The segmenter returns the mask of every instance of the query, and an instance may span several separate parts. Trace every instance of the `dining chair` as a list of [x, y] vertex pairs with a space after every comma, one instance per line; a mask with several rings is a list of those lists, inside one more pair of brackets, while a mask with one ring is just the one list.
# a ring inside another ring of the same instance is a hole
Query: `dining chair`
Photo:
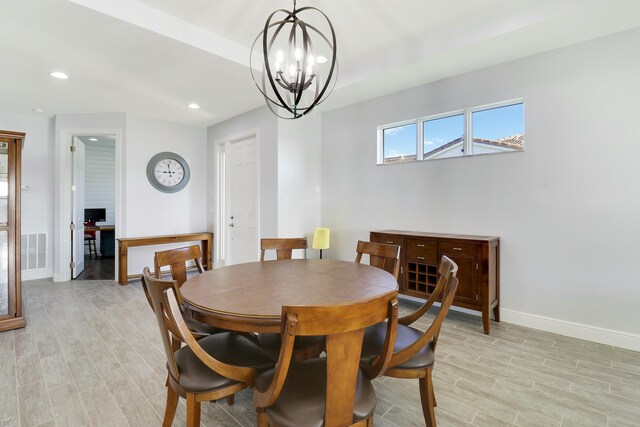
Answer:
[[[436, 404], [432, 378], [432, 372], [435, 360], [435, 352], [442, 324], [452, 304], [458, 284], [458, 280], [456, 276], [458, 267], [452, 260], [443, 255], [439, 268], [439, 278], [434, 291], [426, 303], [415, 312], [398, 320], [397, 334], [391, 361], [382, 375], [399, 378], [418, 379], [422, 406], [426, 427], [436, 427], [436, 422], [434, 408]], [[385, 340], [386, 326], [383, 322], [367, 328], [364, 335], [361, 359], [364, 368], [370, 366], [385, 349]], [[423, 315], [433, 304], [437, 300], [441, 301], [440, 309], [428, 329], [424, 332], [409, 326]]]
[[[277, 260], [283, 260], [292, 259], [293, 250], [298, 249], [307, 249], [307, 237], [302, 238], [265, 238], [261, 239], [261, 255], [260, 260], [264, 261], [265, 254], [266, 250], [276, 250]], [[321, 354], [324, 349], [324, 337], [317, 336], [311, 337], [300, 337], [295, 341], [294, 348], [294, 359], [301, 360], [317, 357]], [[281, 348], [281, 339], [280, 334], [268, 333], [258, 334], [258, 341], [262, 348], [266, 350], [272, 357], [277, 358]]]
[[177, 281], [179, 288], [187, 281], [187, 270], [186, 263], [190, 261], [194, 262], [198, 272], [203, 274], [204, 270], [202, 263], [200, 247], [198, 244], [186, 247], [157, 252], [155, 252], [154, 261], [154, 266], [155, 274], [158, 279], [162, 278], [161, 268], [169, 265], [172, 278]]
[[308, 246], [306, 237], [302, 238], [265, 238], [261, 239], [261, 254], [260, 261], [264, 261], [265, 254], [266, 250], [275, 250], [276, 254], [277, 260], [286, 259], [292, 259], [292, 251], [296, 249], [301, 249], [306, 250]]
[[[283, 345], [275, 368], [260, 374], [255, 378], [254, 403], [258, 418], [258, 426], [284, 427], [305, 426], [341, 427], [348, 426], [372, 426], [374, 411], [377, 399], [371, 380], [387, 368], [395, 339], [398, 314], [397, 294], [391, 293], [386, 296], [353, 306], [285, 306], [282, 310], [282, 335]], [[379, 322], [386, 324], [385, 341], [377, 358], [364, 375], [359, 365], [361, 345], [365, 328]], [[301, 336], [327, 335], [326, 356], [298, 362], [292, 360], [295, 340]]]
[[369, 255], [370, 265], [386, 270], [394, 276], [397, 280], [399, 275], [400, 261], [400, 246], [373, 242], [358, 241], [357, 246], [355, 263], [360, 263], [364, 254]]
[[[211, 335], [200, 340], [194, 338], [183, 318], [178, 298], [178, 289], [176, 281], [164, 281], [144, 275], [143, 283], [152, 302], [167, 359], [168, 378], [167, 383], [168, 388], [163, 427], [171, 427], [180, 396], [185, 398], [187, 407], [187, 427], [200, 426], [200, 412], [201, 402], [217, 400], [226, 397], [231, 404], [234, 394], [254, 384], [254, 377], [259, 373], [272, 368], [275, 363], [265, 352], [248, 339], [238, 334], [227, 332]], [[181, 347], [182, 342], [186, 343], [186, 347]]]
[[[155, 278], [162, 279], [161, 267], [169, 266], [172, 278], [177, 282], [179, 288], [187, 281], [187, 270], [186, 263], [190, 261], [194, 262], [198, 272], [203, 273], [204, 271], [201, 260], [200, 245], [192, 245], [192, 246], [156, 252], [154, 256], [154, 262]], [[203, 334], [210, 335], [222, 331], [222, 330], [200, 322], [187, 316], [185, 320], [191, 331]]]

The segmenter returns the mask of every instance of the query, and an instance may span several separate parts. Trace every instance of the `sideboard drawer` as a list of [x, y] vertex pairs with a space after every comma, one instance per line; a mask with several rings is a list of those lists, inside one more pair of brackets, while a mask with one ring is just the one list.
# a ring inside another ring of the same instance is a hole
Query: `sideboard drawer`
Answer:
[[466, 243], [440, 242], [440, 252], [444, 254], [457, 254], [465, 256], [476, 257], [478, 256], [478, 245]]
[[389, 244], [393, 245], [397, 245], [402, 247], [404, 244], [404, 239], [395, 238], [391, 238], [386, 236], [376, 236], [377, 243]]
[[416, 262], [424, 264], [438, 264], [438, 247], [437, 242], [431, 241], [407, 239], [407, 260], [411, 262]]

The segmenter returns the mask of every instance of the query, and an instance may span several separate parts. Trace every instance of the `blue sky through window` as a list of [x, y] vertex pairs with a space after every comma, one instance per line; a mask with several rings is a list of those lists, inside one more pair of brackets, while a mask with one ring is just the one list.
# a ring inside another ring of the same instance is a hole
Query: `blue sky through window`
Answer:
[[523, 134], [524, 127], [523, 120], [523, 103], [501, 107], [475, 112], [472, 115], [473, 131], [473, 137], [478, 138], [494, 140], [514, 135]]
[[462, 137], [464, 134], [464, 114], [461, 114], [453, 116], [430, 120], [424, 122], [423, 137], [424, 153], [427, 153], [452, 141]]
[[384, 159], [391, 157], [416, 155], [417, 126], [414, 122], [410, 124], [384, 129], [383, 135]]

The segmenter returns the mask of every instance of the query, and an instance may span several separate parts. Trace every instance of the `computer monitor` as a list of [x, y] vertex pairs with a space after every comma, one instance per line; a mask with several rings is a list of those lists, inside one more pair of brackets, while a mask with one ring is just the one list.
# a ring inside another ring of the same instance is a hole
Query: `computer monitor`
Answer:
[[84, 214], [85, 221], [105, 222], [106, 220], [106, 209], [104, 208], [91, 208], [89, 209], [85, 209]]

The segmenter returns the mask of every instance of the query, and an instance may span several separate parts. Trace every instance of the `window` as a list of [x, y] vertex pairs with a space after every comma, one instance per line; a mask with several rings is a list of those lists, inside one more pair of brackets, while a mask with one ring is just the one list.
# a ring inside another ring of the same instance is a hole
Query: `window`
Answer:
[[378, 164], [391, 164], [476, 155], [524, 151], [524, 104], [522, 100], [517, 100], [470, 108], [464, 110], [431, 116], [394, 124], [378, 127]]
[[455, 157], [464, 156], [464, 113], [445, 117], [432, 119], [423, 121], [423, 159], [427, 160], [430, 159]]
[[383, 135], [382, 141], [384, 158], [384, 164], [394, 163], [411, 162], [417, 160], [416, 149], [417, 127], [417, 122], [407, 124], [384, 128], [382, 133]]
[[519, 151], [523, 150], [524, 142], [523, 103], [515, 104], [474, 111], [472, 115], [473, 141], [472, 155], [487, 154], [500, 152]]

